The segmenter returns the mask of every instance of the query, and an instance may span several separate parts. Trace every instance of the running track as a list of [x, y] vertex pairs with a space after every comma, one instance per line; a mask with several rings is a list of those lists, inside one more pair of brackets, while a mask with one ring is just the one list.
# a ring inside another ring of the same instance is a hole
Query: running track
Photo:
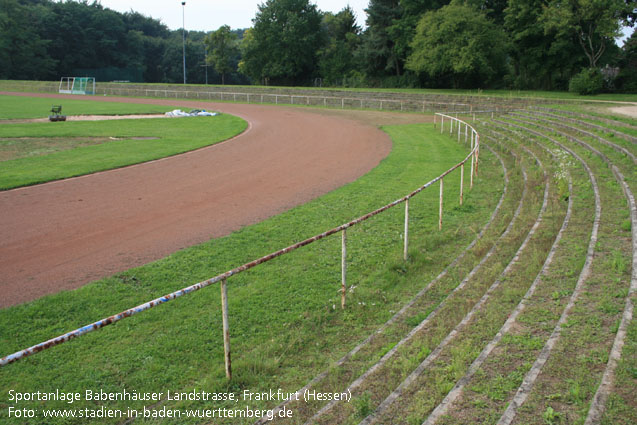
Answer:
[[[233, 231], [304, 203], [356, 179], [375, 167], [391, 151], [391, 142], [387, 135], [372, 125], [332, 114], [324, 114], [308, 109], [250, 105], [205, 103], [192, 101], [85, 97], [97, 101], [151, 103], [210, 109], [239, 116], [250, 123], [248, 131], [232, 140], [185, 154], [134, 166], [0, 193], [0, 308], [22, 303], [51, 293], [79, 287], [87, 283], [163, 257], [180, 249], [228, 234]], [[48, 97], [65, 97], [56, 95], [38, 95]]]

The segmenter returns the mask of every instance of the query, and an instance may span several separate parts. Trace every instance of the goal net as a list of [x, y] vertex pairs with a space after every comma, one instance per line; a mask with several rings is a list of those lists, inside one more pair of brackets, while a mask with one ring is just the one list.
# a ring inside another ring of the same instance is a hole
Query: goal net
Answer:
[[60, 81], [59, 89], [59, 93], [73, 94], [94, 95], [95, 93], [95, 77], [62, 77]]

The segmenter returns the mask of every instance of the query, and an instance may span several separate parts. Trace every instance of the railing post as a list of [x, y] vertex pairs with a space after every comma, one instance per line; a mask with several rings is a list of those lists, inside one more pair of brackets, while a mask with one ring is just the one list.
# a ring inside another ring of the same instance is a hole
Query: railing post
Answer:
[[343, 310], [345, 308], [346, 294], [346, 282], [347, 266], [346, 259], [347, 253], [347, 249], [346, 245], [347, 241], [346, 229], [342, 229], [342, 255], [341, 264], [342, 268], [341, 275], [341, 290], [342, 294], [341, 301], [341, 306]]
[[476, 178], [478, 175], [479, 155], [480, 148], [479, 139], [479, 135], [476, 135], [476, 152], [475, 154], [476, 158], [475, 168]]
[[437, 116], [438, 115], [434, 114], [434, 129], [436, 128], [437, 120]]
[[408, 257], [408, 237], [409, 231], [408, 233], [409, 228], [408, 224], [409, 220], [409, 197], [405, 202], [405, 213], [404, 234], [404, 260], [407, 261]]
[[465, 144], [467, 143], [468, 139], [468, 124], [465, 124]]
[[444, 125], [444, 116], [441, 116], [441, 134], [443, 133]]
[[461, 170], [460, 189], [460, 197], [459, 202], [462, 207], [463, 201], [463, 189], [464, 171], [464, 161], [461, 166]]
[[442, 224], [443, 204], [443, 198], [444, 184], [444, 180], [442, 177], [440, 180], [440, 191], [439, 212], [439, 230], [442, 230]]
[[231, 367], [230, 340], [228, 318], [228, 309], [227, 290], [226, 279], [221, 279], [221, 292], [222, 314], [223, 329], [224, 343], [224, 348], [225, 368], [227, 379], [231, 380], [232, 376]]
[[452, 135], [453, 134], [454, 120], [452, 117], [450, 120], [450, 133], [448, 134]]
[[458, 143], [460, 142], [461, 132], [461, 125], [459, 121], [458, 123], [457, 138]]

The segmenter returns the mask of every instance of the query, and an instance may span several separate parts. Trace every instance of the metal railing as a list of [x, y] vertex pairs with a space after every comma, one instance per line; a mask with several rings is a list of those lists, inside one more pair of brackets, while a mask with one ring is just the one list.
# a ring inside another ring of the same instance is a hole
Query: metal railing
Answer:
[[463, 133], [467, 144], [470, 134], [471, 146], [471, 151], [464, 159], [440, 175], [407, 195], [373, 211], [342, 225], [272, 253], [206, 280], [155, 299], [124, 311], [118, 314], [105, 318], [46, 341], [6, 356], [0, 359], [0, 366], [3, 366], [114, 323], [174, 299], [216, 283], [220, 283], [223, 327], [225, 368], [228, 379], [232, 377], [230, 350], [230, 338], [228, 318], [227, 280], [234, 275], [245, 271], [310, 244], [341, 232], [342, 251], [341, 266], [341, 307], [345, 309], [347, 282], [347, 229], [402, 203], [405, 203], [404, 248], [403, 260], [407, 260], [407, 256], [409, 240], [409, 200], [417, 194], [440, 181], [439, 210], [439, 230], [442, 230], [443, 216], [443, 198], [444, 178], [459, 168], [460, 174], [459, 203], [463, 204], [464, 182], [464, 168], [466, 163], [471, 160], [470, 187], [473, 187], [474, 175], [478, 174], [479, 144], [480, 137], [476, 130], [469, 124], [455, 117], [448, 115], [436, 113], [434, 123], [434, 129], [437, 125], [438, 117], [440, 117], [440, 131], [444, 132], [445, 120], [449, 121], [450, 135], [454, 134], [454, 123], [459, 142]]

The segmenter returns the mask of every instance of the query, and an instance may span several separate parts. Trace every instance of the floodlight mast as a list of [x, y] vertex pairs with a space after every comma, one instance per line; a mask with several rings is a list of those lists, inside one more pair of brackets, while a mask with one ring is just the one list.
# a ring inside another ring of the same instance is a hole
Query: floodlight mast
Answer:
[[185, 47], [185, 8], [186, 2], [182, 1], [182, 34], [183, 56], [183, 76], [184, 86], [186, 83], [186, 68]]

